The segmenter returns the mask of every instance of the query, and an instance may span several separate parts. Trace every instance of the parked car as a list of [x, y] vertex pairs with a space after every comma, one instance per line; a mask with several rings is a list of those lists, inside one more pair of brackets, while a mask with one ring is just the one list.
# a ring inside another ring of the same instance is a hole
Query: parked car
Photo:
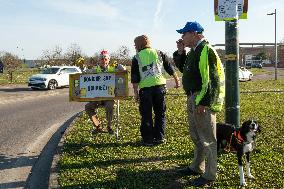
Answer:
[[243, 67], [239, 67], [239, 81], [249, 81], [251, 80], [253, 76], [252, 72]]
[[32, 88], [33, 89], [48, 89], [53, 90], [59, 87], [65, 86], [69, 86], [69, 75], [72, 74], [77, 73], [81, 73], [81, 71], [79, 67], [73, 66], [53, 66], [43, 70], [40, 74], [37, 74], [30, 77], [28, 81], [28, 86]]
[[252, 63], [251, 66], [253, 68], [262, 68], [263, 67], [262, 63], [261, 63], [255, 62], [257, 63]]

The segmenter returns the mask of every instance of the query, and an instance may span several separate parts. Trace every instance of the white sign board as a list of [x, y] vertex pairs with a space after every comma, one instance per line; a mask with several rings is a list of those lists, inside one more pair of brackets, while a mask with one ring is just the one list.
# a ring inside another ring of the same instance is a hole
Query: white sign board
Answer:
[[233, 19], [231, 18], [237, 19], [239, 18], [239, 14], [240, 16], [243, 12], [243, 10], [244, 0], [218, 0], [218, 15], [220, 19]]
[[113, 73], [100, 73], [96, 74], [88, 74], [80, 75], [80, 88], [81, 98], [87, 98], [106, 97], [115, 97], [114, 88], [115, 90], [115, 74]]
[[245, 55], [245, 60], [252, 60], [253, 56], [254, 55]]
[[248, 5], [248, 0], [214, 0], [214, 9], [215, 21], [227, 21], [239, 19], [247, 19]]

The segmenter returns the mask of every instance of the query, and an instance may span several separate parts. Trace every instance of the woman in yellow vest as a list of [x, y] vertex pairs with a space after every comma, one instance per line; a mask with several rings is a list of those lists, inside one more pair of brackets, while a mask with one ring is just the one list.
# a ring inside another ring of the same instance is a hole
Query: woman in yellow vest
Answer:
[[[154, 144], [162, 144], [165, 140], [165, 130], [166, 122], [165, 117], [166, 105], [165, 101], [166, 87], [166, 80], [163, 74], [163, 70], [174, 77], [176, 88], [180, 86], [179, 78], [175, 72], [166, 55], [160, 51], [151, 48], [149, 39], [146, 35], [142, 35], [135, 38], [134, 42], [137, 53], [134, 57], [132, 61], [131, 74], [131, 82], [133, 85], [134, 93], [136, 101], [139, 102], [139, 108], [141, 116], [141, 123], [140, 130], [142, 138], [142, 144], [146, 146], [151, 146]], [[155, 117], [154, 122], [152, 116], [152, 111], [154, 111]]]
[[[109, 134], [114, 134], [114, 132], [112, 128], [113, 113], [114, 107], [114, 100], [103, 100], [101, 101], [96, 101], [90, 102], [85, 105], [85, 110], [86, 112], [89, 116], [93, 123], [94, 127], [93, 134], [99, 132], [103, 131], [103, 129], [99, 120], [97, 117], [97, 109], [100, 107], [104, 107], [106, 112], [106, 116], [108, 124], [107, 127]], [[109, 65], [110, 59], [109, 53], [105, 50], [101, 52], [100, 57], [100, 61], [99, 65], [94, 68], [96, 69], [91, 69], [84, 71], [87, 73], [94, 73], [109, 72], [113, 72], [117, 70], [121, 70], [119, 71], [125, 70], [125, 67], [120, 64], [119, 64], [115, 67]]]

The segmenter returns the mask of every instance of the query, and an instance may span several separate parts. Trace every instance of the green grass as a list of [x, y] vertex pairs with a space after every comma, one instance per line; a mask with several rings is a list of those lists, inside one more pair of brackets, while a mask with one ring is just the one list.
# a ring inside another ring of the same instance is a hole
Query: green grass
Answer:
[[[181, 175], [177, 173], [177, 168], [186, 166], [190, 163], [193, 157], [193, 145], [188, 135], [188, 130], [186, 109], [186, 98], [183, 94], [183, 90], [171, 90], [169, 94], [179, 94], [179, 96], [175, 95], [167, 95], [167, 143], [158, 146], [146, 147], [140, 145], [141, 138], [139, 129], [140, 121], [140, 117], [137, 105], [132, 98], [121, 102], [121, 107], [120, 124], [121, 128], [119, 141], [116, 141], [115, 137], [104, 133], [99, 134], [94, 137], [91, 135], [92, 125], [85, 113], [76, 120], [65, 137], [65, 142], [59, 163], [60, 177], [59, 181], [62, 188], [158, 188], [191, 188], [188, 184], [189, 177]], [[252, 153], [251, 162], [251, 167], [255, 180], [248, 182], [249, 188], [284, 188], [284, 163], [283, 159], [284, 149], [284, 93], [272, 93], [262, 92], [260, 93], [241, 93], [241, 122], [251, 118], [257, 119], [262, 127], [262, 133], [258, 136], [257, 145], [258, 152]], [[218, 176], [213, 188], [238, 188], [239, 180], [236, 155], [232, 153], [221, 155], [218, 160]], [[280, 79], [277, 81], [255, 81], [244, 83], [240, 83], [241, 91], [266, 89], [273, 90], [283, 90], [284, 80]], [[220, 112], [217, 116], [218, 121], [224, 121], [224, 112]], [[98, 114], [104, 114], [102, 110]]]
[[17, 70], [12, 73], [13, 77], [12, 82], [10, 81], [10, 77], [8, 73], [6, 72], [0, 74], [0, 85], [15, 84], [24, 84], [28, 82], [28, 78], [32, 75], [39, 73], [41, 71], [38, 69], [19, 69], [21, 70]]

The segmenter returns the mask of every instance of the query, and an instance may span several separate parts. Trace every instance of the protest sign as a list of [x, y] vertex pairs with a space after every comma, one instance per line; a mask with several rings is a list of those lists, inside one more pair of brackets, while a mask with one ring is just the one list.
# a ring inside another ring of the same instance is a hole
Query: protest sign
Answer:
[[128, 71], [118, 71], [120, 72], [102, 73], [88, 73], [74, 74], [70, 75], [70, 80], [69, 101], [98, 101], [102, 100], [121, 99], [128, 97]]

